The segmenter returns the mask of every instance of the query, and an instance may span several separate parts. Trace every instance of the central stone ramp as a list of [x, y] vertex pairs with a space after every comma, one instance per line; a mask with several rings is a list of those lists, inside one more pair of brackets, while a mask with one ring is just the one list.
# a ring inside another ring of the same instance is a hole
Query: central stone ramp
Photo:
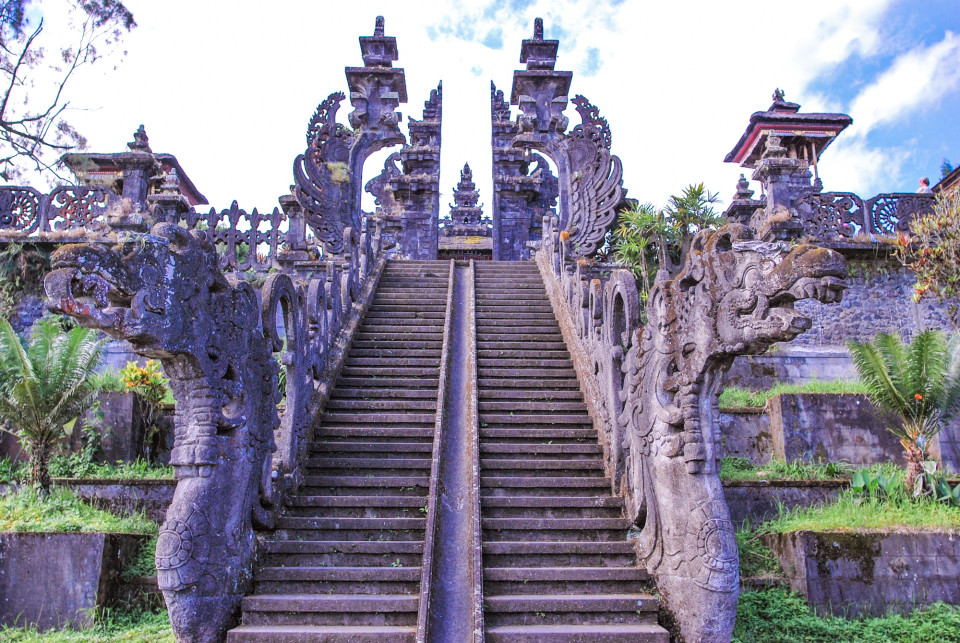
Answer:
[[339, 379], [314, 434], [304, 484], [287, 505], [272, 538], [262, 547], [253, 594], [243, 599], [242, 625], [228, 633], [229, 643], [256, 641], [279, 642], [336, 641], [387, 643], [416, 640], [422, 560], [449, 274], [450, 262], [389, 262], [382, 273], [374, 298], [352, 344]]
[[649, 579], [637, 565], [636, 555], [626, 536], [630, 525], [602, 467], [602, 450], [578, 384], [578, 380], [537, 268], [532, 262], [476, 262], [475, 271], [480, 440], [480, 473], [483, 564], [484, 614], [487, 642], [669, 642], [669, 634], [657, 624], [658, 600], [642, 590]]

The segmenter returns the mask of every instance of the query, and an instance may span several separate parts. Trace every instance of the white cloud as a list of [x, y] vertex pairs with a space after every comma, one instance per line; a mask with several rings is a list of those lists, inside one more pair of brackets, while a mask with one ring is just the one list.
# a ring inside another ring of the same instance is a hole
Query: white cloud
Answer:
[[948, 31], [942, 41], [928, 47], [919, 47], [899, 56], [875, 81], [863, 89], [851, 103], [850, 110], [855, 116], [855, 122], [850, 132], [864, 135], [878, 126], [895, 120], [919, 108], [930, 106], [948, 93], [960, 87], [960, 35]]
[[[741, 169], [721, 162], [745, 128], [750, 113], [767, 108], [773, 88], [780, 86], [806, 110], [837, 106], [837, 99], [809, 88], [827, 73], [840, 77], [850, 56], [872, 56], [886, 48], [884, 15], [894, 0], [811, 0], [800, 11], [795, 4], [767, 3], [757, 12], [754, 4], [684, 1], [655, 3], [627, 0], [618, 6], [563, 0], [511, 3], [444, 0], [428, 3], [378, 0], [347, 3], [276, 2], [265, 12], [262, 3], [237, 1], [228, 5], [180, 0], [129, 2], [140, 25], [127, 39], [128, 55], [116, 73], [104, 67], [74, 88], [74, 103], [89, 109], [74, 116], [95, 151], [121, 150], [139, 123], [145, 124], [155, 150], [175, 153], [200, 189], [219, 207], [236, 198], [243, 208], [271, 208], [292, 182], [292, 159], [303, 150], [305, 126], [315, 106], [332, 91], [347, 90], [342, 67], [361, 64], [357, 36], [371, 34], [375, 15], [386, 16], [386, 34], [398, 37], [401, 67], [406, 69], [409, 103], [400, 107], [404, 114], [420, 119], [422, 104], [441, 78], [445, 88], [441, 187], [443, 204], [448, 203], [464, 161], [470, 161], [484, 202], [490, 204], [489, 80], [508, 92], [513, 71], [519, 68], [520, 39], [530, 37], [534, 17], [543, 16], [548, 39], [563, 31], [557, 68], [575, 71], [571, 95], [584, 93], [611, 122], [614, 152], [622, 157], [629, 196], [661, 204], [689, 183], [702, 181], [729, 200]], [[855, 182], [857, 158], [838, 143], [821, 168], [834, 188], [838, 177]], [[599, 48], [599, 72], [588, 78], [579, 72], [590, 47]], [[493, 29], [502, 29], [503, 49], [491, 49], [481, 42]], [[864, 143], [855, 152], [873, 160], [876, 152]], [[473, 41], [455, 36], [457, 30], [475, 33]], [[379, 172], [379, 166], [368, 166], [367, 177]], [[859, 124], [870, 117], [852, 113]], [[579, 119], [570, 108], [572, 126]]]

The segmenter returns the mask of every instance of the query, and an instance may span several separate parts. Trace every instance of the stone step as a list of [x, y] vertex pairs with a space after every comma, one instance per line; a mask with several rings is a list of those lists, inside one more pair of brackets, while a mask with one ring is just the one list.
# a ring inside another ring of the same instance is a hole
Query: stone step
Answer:
[[562, 566], [579, 567], [635, 567], [637, 563], [637, 556], [631, 544], [623, 540], [603, 542], [575, 541], [498, 541], [493, 540], [483, 543], [483, 558], [485, 566], [494, 568], [507, 567], [558, 567]]
[[341, 517], [360, 518], [422, 518], [426, 514], [427, 500], [425, 496], [310, 496], [299, 494], [287, 502], [286, 515], [296, 517], [318, 517], [337, 518]]
[[527, 389], [517, 388], [513, 389], [493, 388], [488, 386], [479, 390], [478, 394], [479, 400], [496, 400], [517, 399], [527, 401], [572, 400], [582, 401], [582, 393], [577, 389]]
[[324, 414], [321, 420], [321, 425], [332, 425], [360, 423], [381, 425], [400, 424], [416, 424], [429, 425], [435, 421], [435, 413], [426, 413], [414, 411], [404, 412], [358, 411], [349, 412], [343, 411], [332, 411]]
[[258, 570], [254, 577], [255, 592], [259, 594], [298, 594], [302, 593], [319, 595], [328, 594], [417, 594], [419, 587], [420, 567], [403, 567], [377, 566], [375, 567], [263, 567]]
[[536, 346], [530, 346], [525, 342], [518, 342], [506, 341], [500, 342], [484, 340], [478, 340], [477, 345], [479, 352], [484, 352], [506, 350], [516, 350], [525, 352], [535, 350], [568, 352], [565, 343], [561, 341], [551, 342], [537, 342]]
[[435, 430], [434, 425], [405, 426], [361, 425], [357, 424], [349, 425], [326, 425], [322, 424], [315, 429], [314, 435], [315, 440], [321, 438], [377, 438], [394, 439], [401, 441], [416, 438], [433, 438]]
[[659, 643], [670, 643], [669, 633], [657, 624], [642, 624], [590, 624], [576, 625], [572, 624], [532, 625], [505, 625], [489, 626], [485, 628], [485, 643]]
[[572, 476], [595, 475], [603, 473], [602, 459], [598, 458], [567, 458], [538, 459], [488, 458], [480, 458], [481, 475], [544, 476]]
[[[576, 384], [576, 374], [573, 368], [555, 368], [551, 367], [535, 368], [503, 368], [486, 366], [488, 367], [478, 367], [477, 372], [479, 378], [491, 378], [521, 380], [547, 378], [552, 379], [567, 378], [572, 380]], [[384, 371], [390, 369], [379, 369]]]
[[623, 540], [630, 523], [622, 518], [565, 518], [482, 518], [483, 538], [487, 541], [503, 540], [508, 541], [536, 541], [559, 542], [565, 541], [588, 542], [610, 542]]
[[371, 357], [386, 358], [426, 358], [433, 359], [435, 363], [439, 363], [441, 356], [441, 352], [440, 347], [432, 348], [419, 348], [411, 346], [402, 348], [398, 347], [394, 348], [377, 348], [353, 346], [350, 351], [350, 358]]
[[572, 368], [573, 367], [572, 360], [568, 359], [535, 358], [525, 359], [505, 357], [481, 357], [477, 359], [478, 368], [482, 370], [489, 368]]
[[276, 594], [272, 595], [252, 595], [244, 598], [242, 603], [243, 625], [338, 625], [343, 626], [374, 625], [379, 626], [416, 625], [419, 597], [415, 595], [355, 595], [349, 594], [320, 596], [307, 594]]
[[299, 492], [307, 495], [326, 496], [382, 495], [386, 493], [390, 495], [421, 496], [427, 493], [429, 486], [429, 478], [421, 476], [360, 477], [356, 476], [305, 476]]
[[359, 356], [349, 355], [343, 364], [347, 367], [360, 368], [364, 367], [379, 368], [383, 367], [390, 368], [408, 368], [412, 367], [435, 368], [439, 368], [440, 360], [436, 357], [427, 357], [412, 355], [404, 357], [386, 356]]
[[596, 594], [639, 593], [642, 589], [642, 582], [648, 578], [644, 571], [635, 567], [511, 567], [499, 568], [485, 567], [483, 574], [485, 596], [493, 596], [503, 594]]
[[445, 307], [435, 306], [413, 311], [395, 310], [396, 306], [381, 306], [372, 305], [367, 311], [364, 321], [385, 319], [392, 320], [445, 320]]
[[479, 417], [480, 422], [492, 425], [524, 425], [532, 427], [543, 426], [592, 426], [592, 420], [589, 415], [582, 413], [556, 414], [532, 413], [506, 413], [480, 412]]
[[494, 426], [480, 422], [480, 438], [501, 439], [528, 442], [532, 439], [539, 439], [545, 441], [565, 439], [572, 440], [597, 440], [597, 434], [594, 428], [548, 428], [538, 429], [520, 428], [515, 425], [505, 428]]
[[376, 340], [356, 340], [352, 343], [351, 354], [353, 350], [412, 350], [436, 351], [438, 355], [442, 347], [442, 335], [439, 339], [428, 341], [411, 341], [406, 339], [398, 340], [388, 338]]
[[266, 566], [283, 567], [354, 567], [363, 566], [416, 567], [422, 565], [423, 541], [362, 541], [272, 540], [265, 543], [261, 549], [259, 563]]
[[555, 455], [559, 454], [578, 455], [585, 454], [602, 455], [602, 447], [597, 443], [565, 444], [525, 443], [487, 443], [480, 446], [480, 455], [487, 458], [524, 456], [537, 457], [544, 455]]
[[484, 601], [485, 625], [489, 627], [508, 625], [530, 625], [534, 626], [568, 624], [578, 625], [591, 624], [657, 624], [658, 600], [648, 594], [636, 593], [631, 594], [575, 595], [503, 595], [486, 597]]
[[480, 411], [522, 411], [526, 413], [537, 413], [563, 411], [577, 412], [587, 414], [587, 405], [582, 402], [559, 402], [555, 400], [511, 400], [506, 402], [487, 400], [480, 400]]
[[480, 394], [498, 389], [523, 389], [527, 391], [538, 389], [546, 389], [550, 391], [557, 389], [576, 389], [579, 395], [579, 382], [574, 377], [565, 377], [559, 378], [545, 375], [543, 379], [518, 379], [493, 377], [491, 376], [485, 377], [478, 375], [478, 386]]
[[526, 345], [531, 342], [544, 342], [555, 343], [563, 341], [563, 337], [559, 329], [554, 329], [549, 332], [536, 332], [514, 333], [507, 332], [502, 328], [497, 329], [493, 328], [482, 329], [477, 328], [477, 337], [478, 345], [488, 342], [512, 342], [518, 345]]
[[369, 378], [374, 380], [385, 378], [438, 378], [439, 365], [431, 367], [419, 367], [415, 366], [409, 367], [393, 366], [369, 367], [353, 367], [345, 365], [341, 373], [344, 378]]
[[535, 496], [579, 496], [605, 494], [610, 494], [610, 482], [608, 477], [505, 477], [485, 475], [480, 476], [480, 486], [485, 495], [499, 496], [512, 495]]
[[304, 643], [308, 642], [343, 643], [413, 643], [416, 639], [416, 626], [380, 626], [372, 625], [350, 626], [292, 625], [242, 625], [228, 632], [227, 643]]
[[534, 346], [527, 346], [522, 348], [482, 349], [478, 349], [477, 353], [478, 359], [519, 359], [536, 358], [554, 360], [570, 360], [569, 352], [566, 349], [550, 350], [538, 344]]
[[435, 397], [439, 381], [438, 372], [432, 377], [399, 377], [368, 379], [364, 378], [342, 376], [338, 381], [337, 387], [341, 389], [369, 390], [372, 397], [374, 395], [373, 390], [388, 389], [392, 390], [397, 389], [405, 390], [414, 389], [431, 389]]
[[359, 328], [355, 337], [355, 341], [366, 342], [370, 341], [375, 342], [384, 341], [405, 343], [403, 342], [426, 341], [442, 341], [442, 328], [438, 328], [430, 332], [421, 332], [397, 333], [383, 329], [377, 330], [377, 327]]
[[312, 453], [334, 454], [338, 456], [357, 455], [363, 457], [377, 457], [406, 458], [414, 454], [421, 454], [428, 457], [432, 453], [433, 447], [430, 442], [411, 442], [407, 443], [374, 441], [358, 441], [350, 441], [324, 442], [311, 444]]
[[310, 457], [306, 464], [308, 475], [334, 475], [328, 470], [337, 470], [342, 469], [346, 472], [354, 471], [358, 475], [379, 475], [381, 471], [385, 473], [392, 471], [406, 473], [411, 470], [430, 470], [431, 462], [430, 458], [391, 458], [387, 459], [360, 457]]
[[385, 411], [389, 412], [406, 411], [425, 411], [435, 414], [436, 404], [436, 399], [378, 399], [374, 400], [362, 399], [351, 399], [335, 398], [328, 401], [326, 408], [332, 410], [343, 412], [354, 411]]

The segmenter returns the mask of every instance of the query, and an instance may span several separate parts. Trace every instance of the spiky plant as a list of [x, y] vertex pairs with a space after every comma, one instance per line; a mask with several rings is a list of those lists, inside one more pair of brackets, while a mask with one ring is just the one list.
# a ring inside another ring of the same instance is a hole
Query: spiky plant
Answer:
[[40, 320], [33, 325], [28, 342], [21, 339], [6, 320], [0, 319], [0, 424], [8, 426], [2, 429], [13, 434], [23, 442], [31, 457], [32, 482], [40, 487], [44, 494], [49, 493], [50, 481], [48, 462], [52, 450], [65, 433], [65, 426], [87, 408], [97, 391], [92, 376], [100, 361], [103, 343], [92, 330], [78, 327], [66, 332], [53, 320]]
[[905, 451], [908, 479], [911, 484], [923, 473], [923, 461], [927, 459], [931, 440], [955, 414], [960, 403], [960, 335], [955, 334], [948, 339], [943, 331], [926, 330], [919, 333], [909, 345], [905, 345], [897, 334], [879, 333], [873, 342], [862, 343], [850, 341], [848, 345], [857, 371], [876, 407], [899, 418], [899, 424], [887, 427], [900, 441]]

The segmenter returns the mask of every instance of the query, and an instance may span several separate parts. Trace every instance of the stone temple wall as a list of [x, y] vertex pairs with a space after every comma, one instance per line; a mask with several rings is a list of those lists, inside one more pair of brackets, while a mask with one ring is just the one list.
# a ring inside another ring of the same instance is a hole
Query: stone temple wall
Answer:
[[810, 299], [797, 302], [795, 307], [813, 320], [812, 328], [792, 341], [790, 346], [843, 346], [848, 339], [863, 341], [871, 339], [879, 332], [900, 332], [904, 339], [910, 339], [916, 331], [926, 328], [940, 328], [951, 332], [952, 326], [944, 306], [931, 297], [915, 304], [913, 298], [914, 274], [894, 259], [881, 257], [876, 259], [848, 259], [849, 276], [846, 281], [847, 289], [840, 303], [826, 305]]

